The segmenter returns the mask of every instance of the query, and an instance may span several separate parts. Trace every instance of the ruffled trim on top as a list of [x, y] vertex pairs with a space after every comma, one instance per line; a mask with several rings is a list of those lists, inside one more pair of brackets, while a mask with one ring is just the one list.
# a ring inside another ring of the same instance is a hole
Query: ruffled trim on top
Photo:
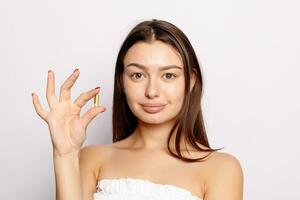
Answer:
[[132, 178], [117, 178], [115, 179], [103, 179], [98, 181], [97, 189], [97, 193], [104, 194], [117, 194], [132, 195], [147, 196], [162, 199], [169, 199], [176, 200], [174, 199], [196, 200], [202, 200], [198, 196], [194, 195], [189, 191], [174, 185], [164, 184], [155, 183], [147, 180]]

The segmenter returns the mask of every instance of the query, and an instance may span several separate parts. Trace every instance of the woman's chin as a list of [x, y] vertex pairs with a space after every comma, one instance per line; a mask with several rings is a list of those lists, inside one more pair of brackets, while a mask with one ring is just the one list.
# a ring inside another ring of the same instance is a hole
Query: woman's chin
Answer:
[[151, 124], [155, 125], [156, 124], [160, 124], [165, 123], [173, 119], [173, 117], [167, 116], [165, 116], [161, 114], [152, 115], [142, 114], [137, 117], [141, 122], [147, 124]]

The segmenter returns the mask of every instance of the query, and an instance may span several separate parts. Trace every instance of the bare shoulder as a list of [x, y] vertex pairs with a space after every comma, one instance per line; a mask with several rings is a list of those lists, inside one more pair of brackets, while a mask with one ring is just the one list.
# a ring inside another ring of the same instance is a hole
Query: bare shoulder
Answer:
[[111, 144], [97, 144], [93, 145], [88, 145], [82, 148], [81, 150], [81, 154], [93, 156], [97, 156], [102, 153], [105, 153]]
[[99, 173], [99, 169], [101, 169], [101, 167], [104, 161], [105, 157], [107, 157], [108, 156], [110, 144], [97, 144], [95, 145], [89, 145], [82, 148], [80, 152], [80, 160], [81, 166], [85, 166], [90, 170], [92, 171], [95, 178], [96, 180], [98, 177]]
[[104, 158], [107, 151], [106, 145], [102, 145], [100, 144], [98, 145], [91, 145], [83, 147], [80, 152], [79, 163], [81, 186], [82, 191], [83, 199], [92, 199], [94, 192], [95, 194], [97, 182], [99, 174], [103, 161]]
[[238, 200], [242, 199], [243, 191], [243, 171], [240, 163], [238, 159], [234, 156], [230, 154], [226, 153], [219, 152], [215, 152], [210, 155], [207, 164], [208, 164], [206, 182], [206, 191], [205, 191], [207, 199], [220, 199], [218, 198], [227, 199], [234, 199]]
[[82, 160], [88, 162], [97, 166], [102, 165], [106, 159], [112, 156], [113, 150], [122, 145], [118, 145], [123, 143], [119, 142], [114, 142], [116, 143], [105, 144], [101, 144], [89, 145], [82, 148], [80, 153], [80, 157], [82, 157]]
[[242, 170], [241, 165], [238, 159], [234, 156], [228, 153], [220, 152], [215, 152], [211, 154], [210, 157], [209, 161], [210, 167], [214, 167], [211, 169], [218, 170], [225, 170], [234, 169], [239, 171]]

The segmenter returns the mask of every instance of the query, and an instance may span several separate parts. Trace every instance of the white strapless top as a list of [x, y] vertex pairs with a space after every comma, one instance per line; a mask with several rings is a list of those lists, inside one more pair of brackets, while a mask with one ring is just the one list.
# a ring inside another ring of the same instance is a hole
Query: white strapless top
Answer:
[[180, 187], [174, 185], [164, 184], [160, 184], [149, 181], [148, 180], [132, 178], [118, 178], [114, 179], [105, 179], [99, 180], [97, 186], [97, 190], [93, 197], [94, 200], [203, 200], [195, 195], [194, 195], [189, 191]]

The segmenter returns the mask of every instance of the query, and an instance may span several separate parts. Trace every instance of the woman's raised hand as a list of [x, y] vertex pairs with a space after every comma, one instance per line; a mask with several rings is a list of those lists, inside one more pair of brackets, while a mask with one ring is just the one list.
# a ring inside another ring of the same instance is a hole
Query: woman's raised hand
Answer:
[[79, 152], [86, 138], [86, 130], [89, 123], [100, 113], [104, 112], [106, 109], [101, 106], [91, 108], [80, 118], [80, 112], [82, 107], [92, 98], [99, 92], [100, 87], [91, 90], [81, 94], [73, 103], [71, 100], [71, 89], [78, 77], [80, 73], [77, 68], [64, 82], [60, 89], [59, 101], [55, 95], [55, 83], [54, 72], [50, 70], [48, 72], [47, 86], [46, 91], [46, 95], [47, 101], [49, 105], [50, 111], [45, 111], [42, 107], [36, 94], [32, 93], [32, 99], [34, 107], [37, 113], [48, 125], [50, 131], [53, 148], [55, 154], [60, 156], [68, 154], [74, 152]]

